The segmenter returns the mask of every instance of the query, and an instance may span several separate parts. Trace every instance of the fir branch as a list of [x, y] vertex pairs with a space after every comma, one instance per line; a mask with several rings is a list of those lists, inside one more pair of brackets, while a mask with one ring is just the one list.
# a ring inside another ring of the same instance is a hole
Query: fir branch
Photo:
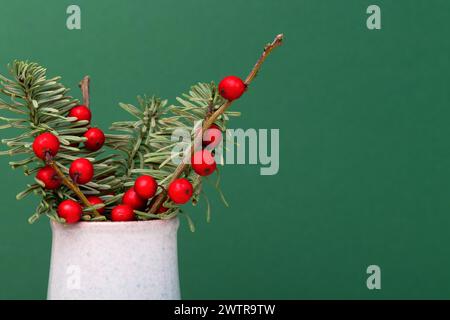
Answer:
[[[79, 102], [66, 94], [69, 90], [59, 83], [60, 77], [46, 78], [46, 69], [35, 63], [20, 61], [14, 61], [10, 66], [11, 80], [0, 75], [0, 92], [9, 97], [11, 101], [0, 100], [0, 110], [10, 111], [23, 117], [19, 119], [2, 118], [7, 124], [4, 128], [13, 127], [25, 129], [24, 133], [12, 138], [2, 139], [2, 143], [7, 145], [9, 149], [0, 153], [13, 156], [21, 154], [27, 154], [26, 159], [9, 162], [12, 168], [22, 167], [26, 175], [34, 174], [42, 165], [41, 160], [34, 157], [30, 140], [43, 132], [50, 132], [56, 135], [60, 141], [61, 147], [55, 158], [48, 163], [58, 170], [60, 176], [64, 176], [64, 186], [56, 190], [46, 190], [42, 185], [36, 184], [31, 190], [27, 188], [21, 196], [25, 196], [30, 191], [42, 197], [41, 201], [29, 221], [33, 222], [42, 214], [48, 215], [51, 219], [60, 220], [56, 212], [56, 206], [62, 199], [77, 197], [85, 204], [85, 210], [94, 212], [94, 219], [105, 219], [93, 210], [89, 209], [90, 205], [80, 188], [87, 190], [85, 194], [92, 193], [103, 196], [112, 191], [117, 190], [121, 183], [114, 174], [110, 174], [111, 179], [106, 183], [100, 175], [105, 173], [105, 166], [109, 172], [115, 172], [119, 162], [108, 157], [97, 160], [95, 159], [102, 151], [91, 152], [83, 148], [69, 146], [74, 142], [81, 142], [85, 140], [81, 135], [88, 130], [88, 121], [82, 121], [66, 116], [70, 109]], [[86, 185], [80, 186], [75, 184], [67, 177], [68, 171], [66, 167], [75, 159], [81, 156], [92, 159], [96, 173], [92, 181]], [[88, 81], [86, 76], [82, 81], [83, 98], [89, 100]]]
[[[122, 171], [122, 179], [124, 188], [133, 186], [135, 178], [139, 175], [144, 174], [152, 175], [158, 182], [160, 189], [164, 189], [168, 184], [177, 166], [173, 161], [172, 148], [180, 142], [173, 141], [172, 133], [177, 129], [184, 129], [190, 132], [194, 132], [194, 125], [199, 121], [203, 120], [210, 110], [218, 108], [224, 101], [217, 93], [216, 85], [212, 83], [199, 83], [191, 87], [190, 92], [176, 99], [181, 105], [165, 107], [167, 101], [154, 98], [138, 97], [140, 108], [129, 104], [120, 104], [118, 105], [136, 119], [135, 121], [120, 121], [112, 124], [111, 130], [126, 132], [127, 134], [108, 135], [108, 143], [110, 147], [123, 151], [126, 155]], [[169, 210], [161, 214], [144, 214], [138, 211], [134, 211], [139, 219], [164, 219], [178, 212], [179, 208], [168, 200], [164, 205]], [[200, 180], [193, 170], [189, 170], [185, 176], [191, 180]], [[199, 184], [194, 183], [194, 190], [199, 189]], [[223, 125], [226, 119], [222, 119]], [[186, 146], [190, 146], [187, 141]]]

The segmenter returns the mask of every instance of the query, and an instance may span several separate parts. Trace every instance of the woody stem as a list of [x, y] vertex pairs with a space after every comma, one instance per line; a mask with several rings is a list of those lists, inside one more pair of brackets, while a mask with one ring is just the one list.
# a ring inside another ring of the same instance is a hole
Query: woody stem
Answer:
[[[92, 206], [86, 197], [79, 188], [77, 184], [75, 183], [63, 173], [59, 167], [51, 157], [47, 157], [46, 164], [53, 168], [57, 174], [60, 178], [63, 184], [73, 191], [86, 207], [92, 207]], [[99, 212], [94, 208], [93, 209], [93, 214], [96, 218], [97, 217], [101, 216]]]
[[90, 106], [90, 100], [89, 89], [90, 77], [88, 76], [86, 76], [80, 81], [79, 86], [81, 90], [83, 99], [83, 103], [88, 109]]

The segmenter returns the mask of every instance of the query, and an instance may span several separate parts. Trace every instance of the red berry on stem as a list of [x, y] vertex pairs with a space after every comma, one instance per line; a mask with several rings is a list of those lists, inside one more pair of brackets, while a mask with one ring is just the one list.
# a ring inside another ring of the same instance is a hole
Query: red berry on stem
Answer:
[[209, 151], [205, 149], [195, 152], [191, 159], [191, 164], [193, 169], [198, 175], [203, 176], [207, 176], [213, 173], [216, 169], [216, 163], [214, 158], [210, 151]]
[[147, 175], [143, 175], [139, 177], [135, 181], [134, 185], [134, 189], [135, 191], [141, 198], [146, 199], [152, 198], [155, 194], [157, 190], [158, 185], [156, 181], [153, 177]]
[[168, 190], [168, 194], [170, 198], [174, 203], [179, 204], [183, 204], [189, 201], [189, 200], [192, 196], [193, 192], [193, 187], [192, 185], [187, 179], [183, 178], [179, 178], [172, 182], [169, 186]]
[[46, 166], [39, 169], [36, 175], [36, 178], [44, 183], [46, 189], [55, 189], [61, 186], [61, 179], [53, 168], [49, 166]]
[[162, 213], [164, 213], [169, 210], [169, 209], [165, 207], [162, 205], [158, 208], [157, 213], [157, 214]]
[[113, 221], [131, 221], [135, 219], [134, 215], [133, 208], [127, 205], [123, 204], [119, 205], [118, 205], [112, 210], [111, 215], [112, 222]]
[[95, 151], [99, 150], [103, 145], [105, 141], [105, 136], [102, 130], [101, 130], [97, 128], [91, 128], [87, 130], [87, 131], [84, 135], [87, 139], [84, 143], [85, 146], [88, 150]]
[[216, 124], [212, 124], [209, 129], [206, 130], [203, 135], [203, 145], [205, 146], [209, 146], [210, 148], [214, 148], [221, 142], [222, 138], [222, 133], [220, 129]]
[[34, 140], [32, 147], [35, 154], [38, 158], [45, 160], [47, 155], [53, 157], [56, 155], [59, 149], [60, 145], [59, 139], [51, 133], [47, 132], [37, 136]]
[[[100, 198], [96, 196], [90, 196], [86, 198], [92, 206], [93, 205], [104, 204], [104, 201]], [[103, 214], [105, 213], [105, 207], [101, 207], [101, 208], [96, 209], [98, 213]]]
[[[164, 213], [170, 209], [165, 207], [161, 204], [159, 208], [157, 209], [156, 214], [163, 213]], [[150, 205], [148, 206], [152, 207], [154, 203], [154, 202], [156, 199], [154, 198], [150, 203]]]
[[74, 160], [70, 166], [69, 170], [69, 174], [73, 181], [79, 184], [85, 184], [91, 181], [93, 177], [94, 173], [94, 169], [92, 163], [87, 159], [83, 158], [79, 158], [79, 159]]
[[147, 201], [139, 196], [134, 189], [135, 188], [129, 188], [124, 194], [122, 200], [122, 204], [128, 205], [129, 206], [134, 209], [139, 210], [144, 208], [146, 204]]
[[237, 99], [243, 94], [246, 89], [246, 85], [239, 77], [235, 76], [227, 76], [221, 80], [218, 87], [220, 95], [224, 98], [230, 101]]
[[91, 120], [91, 112], [89, 108], [83, 105], [79, 105], [74, 107], [69, 111], [69, 112], [68, 116], [77, 118], [78, 121], [83, 120], [87, 120], [89, 123]]
[[73, 223], [77, 222], [81, 219], [82, 211], [82, 207], [76, 202], [72, 200], [68, 199], [61, 202], [58, 206], [57, 210], [58, 214], [60, 217], [65, 219], [66, 223]]

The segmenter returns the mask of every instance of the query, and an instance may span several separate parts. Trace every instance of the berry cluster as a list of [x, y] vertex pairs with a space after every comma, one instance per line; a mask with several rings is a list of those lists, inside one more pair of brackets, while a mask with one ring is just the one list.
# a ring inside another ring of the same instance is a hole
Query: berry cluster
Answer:
[[[110, 216], [111, 221], [131, 221], [135, 219], [134, 210], [145, 210], [153, 203], [158, 187], [157, 181], [149, 175], [141, 175], [135, 181], [133, 187], [125, 191], [120, 204], [111, 209]], [[38, 170], [36, 177], [46, 189], [58, 189], [63, 182], [63, 177], [53, 166], [49, 165], [60, 149], [60, 142], [57, 136], [48, 131], [36, 137], [32, 146], [34, 152], [37, 157], [45, 161], [46, 165]], [[201, 150], [194, 152], [191, 159], [192, 168], [199, 176], [208, 176], [216, 170], [216, 164], [212, 150], [222, 141], [222, 133], [220, 127], [213, 123], [208, 130], [203, 134]], [[185, 178], [178, 178], [169, 184], [167, 191], [168, 198], [175, 204], [179, 205], [189, 202], [194, 192], [191, 182]], [[71, 163], [69, 170], [69, 175], [73, 183], [81, 185], [89, 183], [94, 175], [94, 166], [87, 158], [78, 158]], [[228, 76], [221, 81], [218, 87], [221, 96], [230, 101], [237, 99], [246, 91], [246, 84], [239, 78], [235, 76]], [[61, 201], [57, 208], [57, 212], [60, 217], [65, 219], [66, 223], [74, 223], [80, 220], [84, 209], [78, 202], [71, 199]], [[90, 127], [84, 134], [84, 148], [90, 151], [98, 151], [105, 142], [105, 134], [98, 128]], [[75, 121], [86, 121], [89, 125], [92, 116], [89, 108], [83, 105], [72, 107], [68, 114], [68, 117], [76, 118]], [[102, 198], [95, 196], [91, 196], [86, 198], [92, 206], [104, 205], [96, 211], [100, 214], [105, 214], [106, 210]], [[169, 209], [161, 205], [156, 213], [164, 213]]]
[[[60, 147], [60, 142], [57, 136], [49, 132], [45, 132], [37, 136], [34, 140], [32, 147], [36, 156], [48, 163], [57, 155]], [[73, 182], [77, 184], [86, 184], [90, 182], [94, 175], [94, 166], [87, 158], [78, 158], [71, 163], [69, 170], [69, 175]], [[57, 211], [59, 216], [65, 219], [67, 223], [73, 223], [81, 220], [82, 210], [81, 206], [78, 202], [68, 199], [61, 202], [58, 206]], [[56, 189], [60, 187], [62, 183], [62, 178], [54, 168], [48, 164], [38, 170], [36, 177], [43, 185], [47, 189]], [[96, 151], [102, 147], [105, 141], [105, 135], [101, 129], [90, 127], [84, 134], [85, 139], [84, 146], [87, 150]], [[69, 112], [68, 117], [76, 118], [76, 121], [86, 121], [90, 125], [91, 117], [91, 112], [89, 108], [83, 105], [79, 105], [72, 108]], [[103, 203], [103, 201], [98, 197], [93, 196], [88, 198], [89, 202], [93, 205]], [[105, 210], [101, 208], [98, 213], [100, 213]]]

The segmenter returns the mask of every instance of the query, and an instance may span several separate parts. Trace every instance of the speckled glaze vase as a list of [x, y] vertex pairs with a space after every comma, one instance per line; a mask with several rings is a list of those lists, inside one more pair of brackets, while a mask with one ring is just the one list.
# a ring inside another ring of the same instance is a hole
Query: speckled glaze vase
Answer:
[[52, 247], [48, 294], [49, 300], [78, 299], [90, 300], [95, 299], [180, 299], [177, 248], [177, 232], [179, 224], [178, 218], [167, 220], [159, 220], [132, 222], [81, 222], [71, 225], [67, 225], [51, 222], [52, 236]]

